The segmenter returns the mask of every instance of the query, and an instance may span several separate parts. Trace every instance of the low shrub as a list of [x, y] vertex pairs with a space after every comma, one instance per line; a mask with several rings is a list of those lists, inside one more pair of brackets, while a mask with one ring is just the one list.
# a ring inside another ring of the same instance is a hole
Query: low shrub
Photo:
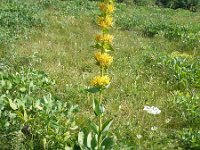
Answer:
[[10, 43], [10, 42], [19, 38], [19, 37], [23, 35], [22, 33], [29, 33], [26, 31], [32, 27], [37, 26], [41, 26], [42, 24], [42, 22], [37, 15], [38, 9], [38, 7], [34, 6], [28, 5], [25, 3], [14, 1], [12, 2], [8, 2], [6, 3], [0, 2], [0, 44]]
[[68, 147], [73, 147], [75, 143], [76, 131], [77, 127], [75, 124], [73, 117], [73, 112], [77, 111], [77, 107], [71, 104], [62, 100], [52, 92], [55, 85], [54, 81], [50, 80], [47, 75], [43, 72], [37, 71], [33, 69], [27, 68], [22, 68], [17, 71], [13, 69], [6, 65], [1, 64], [0, 69], [0, 96], [0, 118], [1, 116], [0, 125], [0, 138], [1, 140], [0, 147], [4, 149], [12, 149], [17, 147], [19, 149], [65, 149]]
[[200, 106], [199, 102], [200, 98], [200, 95], [194, 92], [195, 93], [183, 92], [175, 91], [173, 95], [174, 95], [174, 99], [173, 101], [175, 105], [177, 113], [183, 120], [187, 125], [187, 126], [191, 127], [198, 123], [200, 120]]
[[200, 63], [199, 58], [193, 60], [193, 59], [190, 58], [193, 57], [184, 53], [183, 54], [179, 53], [174, 53], [169, 57], [162, 58], [162, 62], [163, 66], [166, 70], [166, 73], [167, 85], [172, 88], [170, 89], [175, 89], [184, 90], [193, 87], [193, 88], [198, 87], [200, 87], [200, 69], [199, 67]]
[[181, 148], [189, 150], [189, 149], [192, 150], [196, 150], [200, 149], [200, 131], [199, 129], [185, 128], [184, 129], [180, 131], [176, 134], [179, 144]]
[[181, 8], [188, 9], [194, 11], [196, 11], [199, 6], [199, 0], [156, 0], [156, 4], [159, 5], [166, 7], [172, 8], [174, 9]]

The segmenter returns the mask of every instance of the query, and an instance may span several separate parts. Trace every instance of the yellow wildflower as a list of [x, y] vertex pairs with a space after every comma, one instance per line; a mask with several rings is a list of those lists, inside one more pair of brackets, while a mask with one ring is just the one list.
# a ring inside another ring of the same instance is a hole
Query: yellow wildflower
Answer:
[[113, 57], [106, 53], [96, 52], [95, 54], [95, 58], [97, 62], [98, 65], [103, 67], [107, 67], [110, 66], [113, 60]]
[[103, 17], [98, 17], [97, 22], [98, 25], [103, 28], [107, 28], [112, 27], [113, 22], [112, 24], [112, 22], [113, 20], [111, 16], [107, 16]]
[[102, 12], [107, 13], [113, 13], [114, 9], [114, 5], [112, 4], [110, 4], [102, 2], [102, 3], [99, 4], [99, 8]]
[[99, 4], [99, 9], [102, 11], [106, 10], [106, 3], [102, 2], [100, 3]]
[[92, 79], [90, 83], [92, 86], [100, 88], [104, 88], [108, 86], [111, 80], [107, 75], [103, 76], [97, 76]]
[[114, 9], [114, 5], [110, 4], [108, 4], [107, 7], [107, 13], [113, 13]]
[[96, 38], [95, 38], [97, 42], [103, 42], [108, 43], [112, 43], [113, 37], [113, 36], [109, 34], [99, 35], [100, 34], [96, 35]]

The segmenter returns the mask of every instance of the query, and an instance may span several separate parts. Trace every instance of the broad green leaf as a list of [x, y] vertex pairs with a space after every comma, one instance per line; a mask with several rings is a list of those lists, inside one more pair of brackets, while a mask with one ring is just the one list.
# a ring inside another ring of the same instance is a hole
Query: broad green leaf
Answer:
[[103, 148], [104, 146], [104, 150], [110, 150], [113, 144], [113, 139], [109, 137], [107, 137], [103, 139], [102, 143], [101, 144]]
[[9, 80], [7, 83], [7, 88], [8, 90], [12, 89], [12, 84]]
[[89, 125], [90, 127], [94, 133], [98, 133], [98, 126], [94, 123], [90, 121]]
[[105, 44], [104, 43], [103, 48], [105, 51], [106, 52], [114, 51], [114, 50], [111, 44]]
[[102, 132], [104, 132], [108, 131], [113, 121], [112, 119], [111, 119], [107, 121], [103, 124], [102, 128]]
[[87, 147], [90, 148], [91, 148], [92, 137], [92, 133], [90, 132], [87, 137]]
[[18, 90], [21, 90], [19, 91], [23, 93], [27, 90], [26, 89], [25, 87], [22, 87]]
[[93, 109], [96, 116], [98, 116], [104, 113], [105, 109], [102, 104], [100, 104], [98, 100], [94, 99], [93, 102]]
[[34, 121], [36, 119], [32, 118], [29, 118], [26, 123], [30, 123]]
[[27, 122], [28, 118], [28, 116], [24, 107], [24, 121]]
[[93, 87], [85, 90], [88, 92], [91, 93], [96, 93], [100, 91], [100, 89], [95, 87]]
[[11, 123], [7, 122], [4, 124], [4, 127], [7, 127], [11, 125], [9, 124]]
[[15, 112], [22, 121], [24, 120], [24, 118], [23, 114], [19, 111], [15, 111]]
[[82, 131], [78, 133], [78, 142], [80, 146], [84, 146], [84, 132]]
[[29, 88], [33, 88], [35, 86], [32, 80], [29, 84]]
[[11, 101], [13, 100], [9, 99], [9, 104], [12, 109], [15, 110], [17, 109], [17, 105], [13, 102]]
[[65, 150], [73, 150], [73, 149], [66, 145], [65, 148]]
[[6, 84], [5, 80], [2, 79], [1, 82], [1, 87], [4, 87]]
[[[94, 135], [91, 142], [92, 150], [96, 150], [97, 148], [97, 141], [98, 135], [96, 133], [95, 136]], [[97, 137], [97, 138], [96, 139], [96, 137]]]
[[102, 44], [100, 43], [98, 43], [93, 46], [92, 47], [97, 49], [101, 49], [102, 48]]

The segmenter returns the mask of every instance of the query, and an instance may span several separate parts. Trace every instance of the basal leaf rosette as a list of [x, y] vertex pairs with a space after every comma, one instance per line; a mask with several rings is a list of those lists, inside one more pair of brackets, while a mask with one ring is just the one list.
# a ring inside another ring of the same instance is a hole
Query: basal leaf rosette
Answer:
[[113, 61], [113, 57], [111, 56], [107, 53], [96, 52], [94, 57], [95, 57], [96, 62], [97, 60], [97, 65], [102, 66], [100, 67], [108, 68], [111, 64]]
[[107, 75], [103, 76], [96, 76], [90, 81], [90, 85], [101, 90], [102, 89], [104, 89], [108, 87], [111, 81], [111, 78]]

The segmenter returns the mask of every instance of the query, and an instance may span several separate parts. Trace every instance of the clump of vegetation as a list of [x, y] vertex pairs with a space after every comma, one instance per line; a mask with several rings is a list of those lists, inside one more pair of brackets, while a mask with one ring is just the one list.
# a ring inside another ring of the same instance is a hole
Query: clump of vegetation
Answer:
[[181, 90], [190, 89], [193, 87], [193, 88], [200, 87], [200, 78], [199, 59], [193, 60], [190, 58], [193, 57], [187, 54], [174, 53], [169, 57], [163, 58], [163, 63], [167, 72], [167, 85], [173, 89], [177, 89]]
[[194, 150], [192, 149], [196, 150], [200, 148], [200, 130], [195, 130], [191, 128], [185, 128], [183, 129], [177, 133], [177, 137], [179, 140], [179, 142], [180, 144], [183, 149], [190, 149]]
[[[108, 149], [183, 149], [199, 149], [199, 89], [200, 78], [199, 71], [199, 13], [181, 9], [172, 9], [154, 6], [154, 0], [150, 1], [145, 0], [139, 1], [134, 1], [137, 5], [133, 4], [133, 0], [124, 0], [125, 3], [115, 3], [114, 23], [111, 29], [100, 32], [96, 32], [100, 25], [105, 27], [105, 22], [111, 22], [109, 17], [104, 20], [105, 14], [100, 13], [97, 9], [97, 0], [77, 0], [73, 1], [63, 0], [14, 0], [10, 1], [2, 0], [0, 4], [1, 8], [0, 26], [3, 43], [0, 47], [0, 114], [1, 118], [0, 125], [0, 147], [4, 149], [90, 149], [104, 146]], [[92, 52], [88, 45], [94, 45], [90, 38], [95, 38], [96, 49]], [[86, 87], [87, 81], [92, 76], [96, 76], [89, 87]], [[108, 50], [112, 50], [114, 45], [115, 53], [111, 54]], [[97, 22], [95, 16], [102, 14]], [[79, 104], [79, 112], [75, 113], [78, 107], [74, 104]], [[102, 91], [102, 103], [99, 99]], [[100, 72], [103, 67], [103, 77]], [[7, 37], [4, 32], [9, 33]], [[149, 1], [150, 5], [146, 5]]]
[[156, 0], [156, 4], [161, 5], [165, 7], [173, 8], [174, 9], [181, 8], [188, 9], [193, 11], [197, 11], [196, 10], [199, 6], [199, 0]]
[[37, 27], [42, 25], [42, 21], [41, 20], [37, 15], [38, 8], [35, 6], [30, 7], [28, 4], [20, 2], [14, 1], [13, 1], [6, 2], [1, 2], [0, 5], [1, 6], [0, 11], [0, 42], [1, 46], [3, 44], [9, 43], [14, 41], [13, 40], [19, 39], [19, 36], [23, 35], [25, 38], [29, 37], [25, 35], [27, 35], [30, 28], [33, 27]]
[[58, 148], [63, 149], [67, 147], [73, 147], [74, 143], [73, 141], [75, 137], [74, 134], [77, 127], [74, 122], [73, 118], [73, 114], [77, 109], [77, 107], [61, 100], [58, 96], [54, 95], [51, 88], [55, 85], [54, 81], [50, 80], [47, 75], [43, 72], [37, 71], [33, 69], [29, 68], [21, 68], [17, 71], [10, 67], [6, 65], [1, 64], [0, 71], [1, 84], [0, 85], [0, 117], [1, 115], [0, 128], [1, 135], [0, 137], [1, 141], [0, 146], [4, 149], [10, 149], [14, 148], [23, 149], [54, 149]]

